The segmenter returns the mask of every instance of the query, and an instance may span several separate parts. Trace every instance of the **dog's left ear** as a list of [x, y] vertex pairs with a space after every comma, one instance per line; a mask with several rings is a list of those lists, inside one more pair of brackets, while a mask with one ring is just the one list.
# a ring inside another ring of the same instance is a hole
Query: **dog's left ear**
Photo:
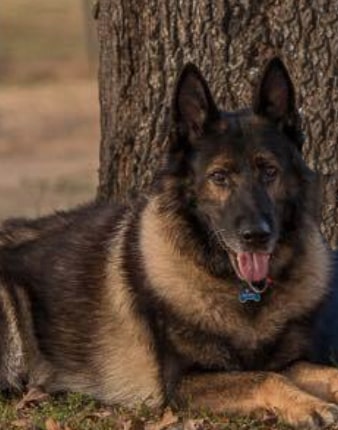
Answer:
[[288, 72], [284, 64], [279, 57], [275, 57], [269, 61], [264, 71], [253, 100], [253, 109], [254, 113], [264, 116], [278, 125], [290, 138], [296, 145], [300, 151], [304, 138], [301, 128], [300, 116], [297, 109], [295, 101], [295, 90]]

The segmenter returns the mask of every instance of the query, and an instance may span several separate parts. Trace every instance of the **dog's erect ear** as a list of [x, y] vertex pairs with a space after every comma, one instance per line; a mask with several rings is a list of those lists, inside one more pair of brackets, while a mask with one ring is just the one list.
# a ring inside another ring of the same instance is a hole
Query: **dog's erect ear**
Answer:
[[255, 113], [266, 116], [277, 121], [282, 119], [295, 110], [295, 95], [293, 85], [287, 70], [282, 61], [277, 56], [268, 62], [264, 71], [256, 94], [255, 95], [253, 108]]
[[184, 68], [179, 77], [176, 86], [173, 99], [172, 112], [172, 119], [175, 127], [178, 134], [192, 140], [202, 135], [206, 128], [209, 122], [218, 117], [218, 111], [213, 99], [207, 83], [198, 69], [194, 64], [188, 63]]
[[254, 113], [264, 116], [280, 125], [283, 130], [295, 143], [300, 150], [304, 139], [301, 132], [300, 117], [297, 110], [295, 100], [295, 91], [289, 74], [284, 64], [277, 56], [270, 60], [265, 69], [262, 76], [253, 100], [253, 109]]

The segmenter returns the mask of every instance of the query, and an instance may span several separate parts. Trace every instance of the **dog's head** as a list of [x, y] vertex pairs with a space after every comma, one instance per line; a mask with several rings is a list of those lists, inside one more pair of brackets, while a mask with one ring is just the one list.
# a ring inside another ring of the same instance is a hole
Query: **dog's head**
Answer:
[[173, 122], [167, 162], [164, 170], [179, 194], [179, 203], [183, 212], [189, 212], [210, 237], [216, 238], [217, 245], [227, 253], [234, 269], [239, 277], [249, 282], [259, 282], [269, 275], [270, 259], [279, 243], [295, 232], [301, 223], [304, 211], [316, 216], [314, 207], [310, 203], [314, 197], [310, 196], [313, 182], [313, 175], [302, 160], [301, 149], [303, 139], [298, 112], [295, 103], [294, 88], [286, 68], [280, 59], [274, 58], [269, 62], [256, 89], [251, 109], [233, 112], [223, 112], [217, 108], [205, 79], [194, 65], [188, 63], [179, 77], [174, 95], [172, 112]]

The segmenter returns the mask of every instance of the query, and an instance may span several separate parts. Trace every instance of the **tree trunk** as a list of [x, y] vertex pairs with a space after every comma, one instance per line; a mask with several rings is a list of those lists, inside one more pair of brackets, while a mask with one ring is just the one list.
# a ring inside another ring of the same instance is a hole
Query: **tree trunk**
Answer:
[[100, 0], [99, 27], [100, 53], [100, 69], [99, 73], [102, 133], [98, 195], [99, 199], [124, 198], [128, 192], [147, 188], [158, 165], [165, 147], [171, 94], [176, 75], [186, 61], [192, 61], [200, 67], [210, 84], [217, 102], [229, 111], [250, 104], [252, 86], [266, 59], [275, 54], [281, 55], [288, 66], [296, 86], [298, 104], [304, 115], [304, 126], [307, 137], [304, 153], [309, 165], [321, 173], [324, 195], [323, 220], [323, 231], [333, 247], [337, 247], [338, 241], [337, 215], [338, 149], [337, 141], [338, 99], [338, 17], [336, 0], [318, 0], [314, 2], [303, 0], [267, 0], [263, 1], [227, 0]]

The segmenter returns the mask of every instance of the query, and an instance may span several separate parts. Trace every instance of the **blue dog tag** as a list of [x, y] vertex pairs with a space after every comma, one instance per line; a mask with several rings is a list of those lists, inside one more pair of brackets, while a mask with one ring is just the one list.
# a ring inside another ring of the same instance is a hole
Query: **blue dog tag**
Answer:
[[245, 303], [249, 301], [260, 302], [261, 298], [261, 296], [259, 293], [251, 291], [248, 289], [244, 289], [240, 291], [239, 295], [239, 299], [240, 303]]

